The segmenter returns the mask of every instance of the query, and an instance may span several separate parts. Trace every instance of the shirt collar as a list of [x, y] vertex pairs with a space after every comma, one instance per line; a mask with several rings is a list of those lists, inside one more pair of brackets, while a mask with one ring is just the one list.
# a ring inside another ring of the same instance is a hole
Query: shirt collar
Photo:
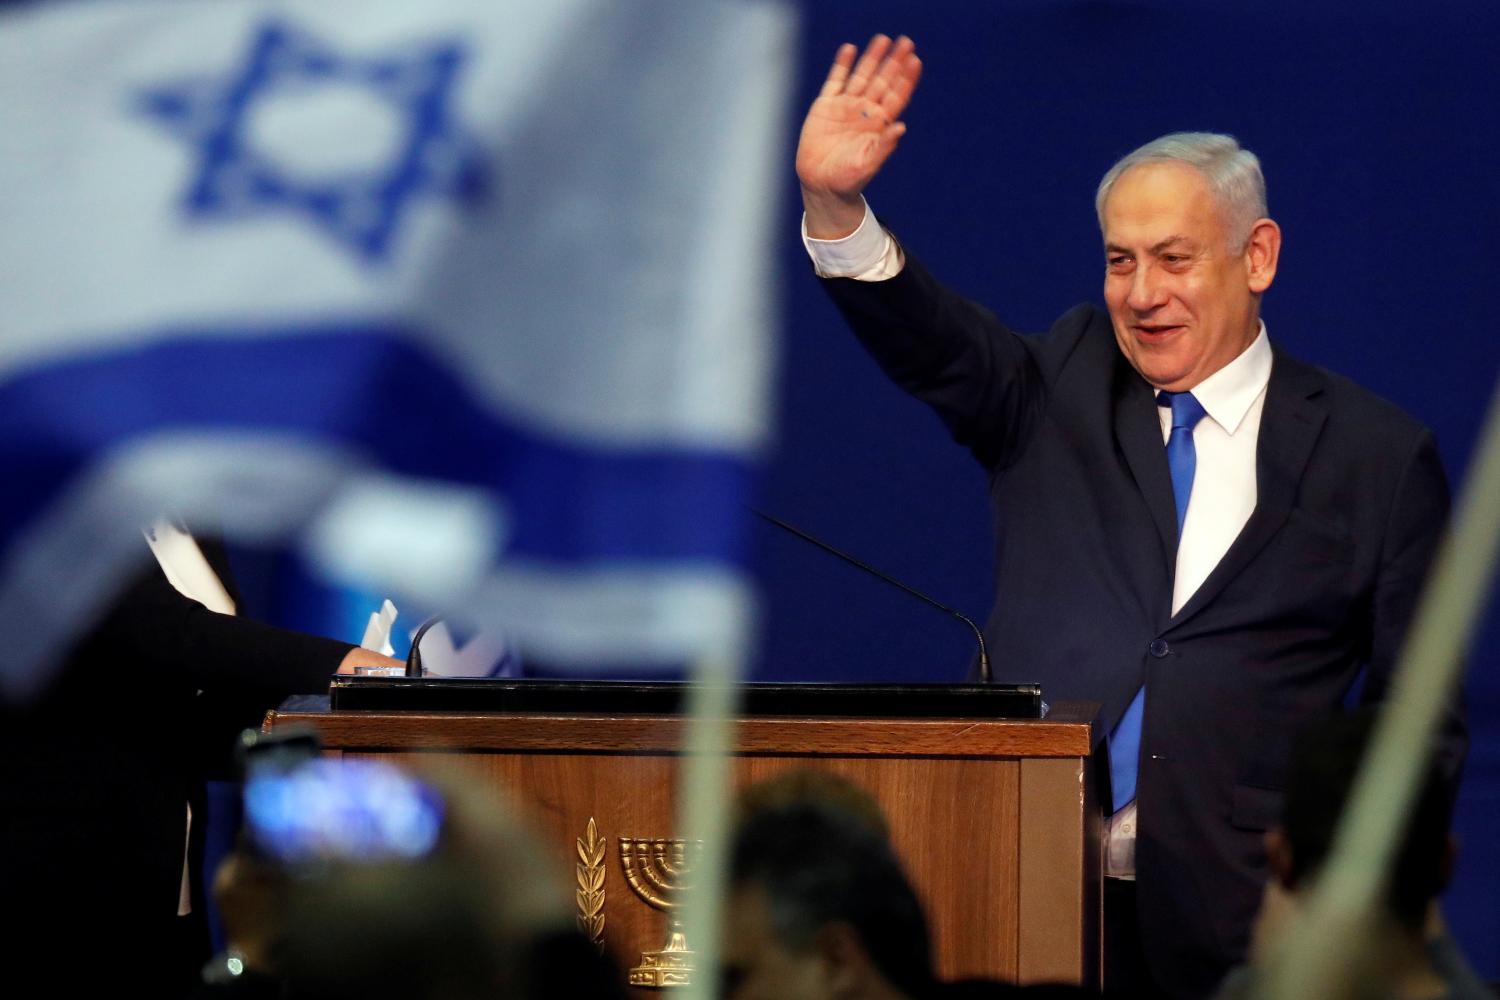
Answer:
[[1191, 391], [1208, 415], [1228, 433], [1234, 435], [1256, 398], [1265, 390], [1268, 383], [1273, 359], [1265, 324], [1261, 321], [1257, 337], [1239, 356], [1198, 384]]

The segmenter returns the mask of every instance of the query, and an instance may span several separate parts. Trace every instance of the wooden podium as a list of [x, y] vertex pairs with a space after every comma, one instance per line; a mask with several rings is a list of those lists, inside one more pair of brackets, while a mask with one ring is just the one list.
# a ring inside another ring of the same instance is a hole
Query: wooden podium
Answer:
[[[738, 719], [734, 774], [741, 785], [798, 767], [835, 772], [871, 792], [890, 820], [894, 844], [927, 910], [938, 972], [944, 979], [981, 976], [1020, 982], [1098, 983], [1100, 955], [1100, 842], [1091, 751], [1097, 739], [1094, 704], [1054, 704], [1045, 718], [870, 717], [757, 714]], [[315, 726], [330, 753], [387, 756], [398, 761], [412, 754], [459, 756], [526, 810], [537, 833], [554, 844], [560, 862], [604, 895], [587, 897], [604, 920], [594, 925], [621, 966], [632, 968], [642, 953], [663, 947], [667, 919], [633, 892], [622, 869], [620, 838], [672, 838], [673, 801], [686, 720], [674, 713], [587, 711], [348, 710], [298, 698], [267, 714], [265, 729], [300, 723]]]

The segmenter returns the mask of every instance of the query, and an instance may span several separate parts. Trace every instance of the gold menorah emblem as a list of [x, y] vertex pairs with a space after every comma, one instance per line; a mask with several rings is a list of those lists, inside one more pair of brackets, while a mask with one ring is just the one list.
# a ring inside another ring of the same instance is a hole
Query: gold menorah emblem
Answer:
[[619, 841], [622, 865], [628, 883], [636, 894], [650, 906], [663, 912], [668, 917], [669, 929], [665, 946], [657, 951], [646, 951], [641, 954], [640, 964], [629, 972], [629, 985], [651, 988], [661, 988], [690, 985], [694, 954], [688, 946], [679, 914], [683, 895], [692, 889], [690, 874], [701, 856], [702, 842], [678, 839], [621, 837]]

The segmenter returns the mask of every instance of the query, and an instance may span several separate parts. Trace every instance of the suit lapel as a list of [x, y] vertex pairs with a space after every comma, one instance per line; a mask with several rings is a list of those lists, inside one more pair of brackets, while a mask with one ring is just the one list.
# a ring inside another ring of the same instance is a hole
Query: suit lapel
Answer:
[[1154, 391], [1121, 357], [1116, 369], [1117, 386], [1114, 395], [1114, 431], [1116, 440], [1149, 512], [1158, 537], [1164, 575], [1169, 587], [1173, 575], [1177, 537], [1175, 504]]
[[1284, 524], [1294, 504], [1300, 482], [1318, 436], [1328, 415], [1322, 399], [1323, 378], [1315, 369], [1274, 349], [1274, 361], [1263, 409], [1257, 448], [1257, 504], [1247, 523], [1213, 571], [1172, 620], [1174, 626], [1188, 620], [1209, 604], [1252, 560]]

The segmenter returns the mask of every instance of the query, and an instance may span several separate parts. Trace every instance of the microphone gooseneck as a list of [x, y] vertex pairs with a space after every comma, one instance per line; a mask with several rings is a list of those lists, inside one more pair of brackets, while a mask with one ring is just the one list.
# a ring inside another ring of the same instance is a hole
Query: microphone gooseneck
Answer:
[[985, 640], [981, 629], [970, 617], [957, 610], [943, 604], [881, 571], [775, 516], [752, 507], [751, 512], [768, 522], [922, 601], [931, 606], [965, 623], [974, 633], [978, 647], [980, 681], [987, 684], [992, 682], [991, 668]]
[[405, 676], [419, 678], [423, 676], [423, 669], [419, 647], [421, 640], [430, 628], [442, 620], [442, 615], [433, 615], [424, 621], [413, 635], [410, 650], [406, 661]]

